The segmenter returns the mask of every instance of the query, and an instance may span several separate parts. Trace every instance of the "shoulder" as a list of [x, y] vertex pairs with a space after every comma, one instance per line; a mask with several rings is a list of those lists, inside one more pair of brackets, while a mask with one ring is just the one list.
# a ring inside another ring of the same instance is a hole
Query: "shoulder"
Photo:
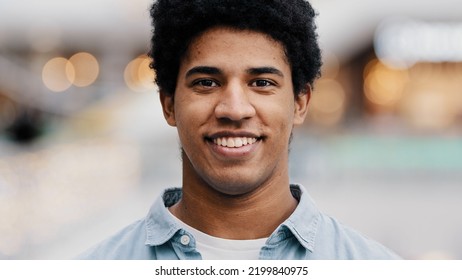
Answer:
[[146, 229], [145, 220], [143, 219], [135, 222], [127, 226], [112, 236], [106, 239], [79, 255], [77, 259], [97, 260], [98, 259], [112, 260], [117, 259], [141, 259], [152, 258], [149, 246], [145, 245], [146, 235]]
[[291, 187], [292, 194], [301, 201], [292, 216], [292, 221], [296, 228], [293, 233], [299, 236], [299, 240], [310, 253], [305, 256], [311, 259], [400, 259], [400, 257], [390, 250], [381, 244], [351, 228], [344, 225], [335, 219], [321, 212], [316, 205], [303, 186], [293, 184]]
[[375, 260], [388, 259], [401, 259], [398, 255], [378, 242], [359, 232], [343, 224], [330, 216], [320, 213], [320, 224], [317, 233], [314, 254], [323, 255], [325, 259], [360, 259], [364, 260], [369, 259]]

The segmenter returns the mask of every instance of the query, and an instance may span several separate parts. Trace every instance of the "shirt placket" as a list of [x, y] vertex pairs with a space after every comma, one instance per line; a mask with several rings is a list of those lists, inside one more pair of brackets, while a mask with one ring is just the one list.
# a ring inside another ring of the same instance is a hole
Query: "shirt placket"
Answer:
[[183, 230], [179, 230], [171, 239], [173, 249], [177, 255], [180, 260], [201, 260], [202, 258], [200, 254], [196, 249], [196, 243], [194, 237], [189, 233]]

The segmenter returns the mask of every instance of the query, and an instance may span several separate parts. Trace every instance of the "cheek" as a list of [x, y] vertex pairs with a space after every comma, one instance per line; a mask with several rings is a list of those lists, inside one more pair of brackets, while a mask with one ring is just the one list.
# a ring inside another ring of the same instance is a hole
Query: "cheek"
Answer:
[[266, 126], [278, 128], [281, 132], [292, 128], [294, 119], [294, 103], [281, 98], [272, 102], [269, 102], [261, 106], [259, 106], [262, 113], [261, 118], [263, 119]]
[[188, 140], [187, 136], [188, 137], [192, 137], [194, 133], [198, 133], [200, 127], [206, 119], [206, 114], [207, 109], [205, 105], [200, 105], [199, 102], [195, 102], [184, 100], [181, 102], [177, 102], [175, 105], [175, 114], [176, 124], [181, 140]]
[[177, 122], [177, 126], [184, 126], [185, 121], [194, 117], [194, 113], [193, 115], [194, 110], [192, 102], [184, 98], [183, 99], [179, 93], [178, 96], [176, 100], [174, 105], [176, 122]]

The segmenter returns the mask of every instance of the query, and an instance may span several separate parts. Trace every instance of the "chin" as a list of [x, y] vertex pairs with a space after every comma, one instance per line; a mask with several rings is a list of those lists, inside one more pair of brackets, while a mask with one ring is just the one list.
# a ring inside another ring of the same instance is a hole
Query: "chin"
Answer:
[[211, 184], [210, 185], [211, 188], [220, 193], [224, 195], [231, 196], [239, 196], [247, 194], [253, 191], [258, 188], [259, 184], [258, 184], [254, 182], [232, 181], [227, 180], [227, 181], [216, 182]]

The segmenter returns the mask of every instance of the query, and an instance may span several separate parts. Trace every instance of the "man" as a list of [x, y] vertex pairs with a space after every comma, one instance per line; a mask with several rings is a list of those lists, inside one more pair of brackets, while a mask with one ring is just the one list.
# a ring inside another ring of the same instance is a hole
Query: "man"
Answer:
[[305, 118], [314, 80], [319, 76], [321, 61], [314, 21], [315, 13], [308, 2], [301, 0], [256, 1], [188, 0], [159, 0], [152, 6], [153, 30], [151, 54], [160, 92], [160, 97], [166, 122], [177, 129], [182, 149], [183, 184], [181, 189], [169, 189], [155, 202], [146, 218], [133, 224], [80, 257], [92, 259], [389, 259], [398, 257], [381, 245], [340, 224], [318, 210], [303, 187], [298, 185], [290, 185], [288, 169], [289, 144], [294, 126], [302, 124]]

